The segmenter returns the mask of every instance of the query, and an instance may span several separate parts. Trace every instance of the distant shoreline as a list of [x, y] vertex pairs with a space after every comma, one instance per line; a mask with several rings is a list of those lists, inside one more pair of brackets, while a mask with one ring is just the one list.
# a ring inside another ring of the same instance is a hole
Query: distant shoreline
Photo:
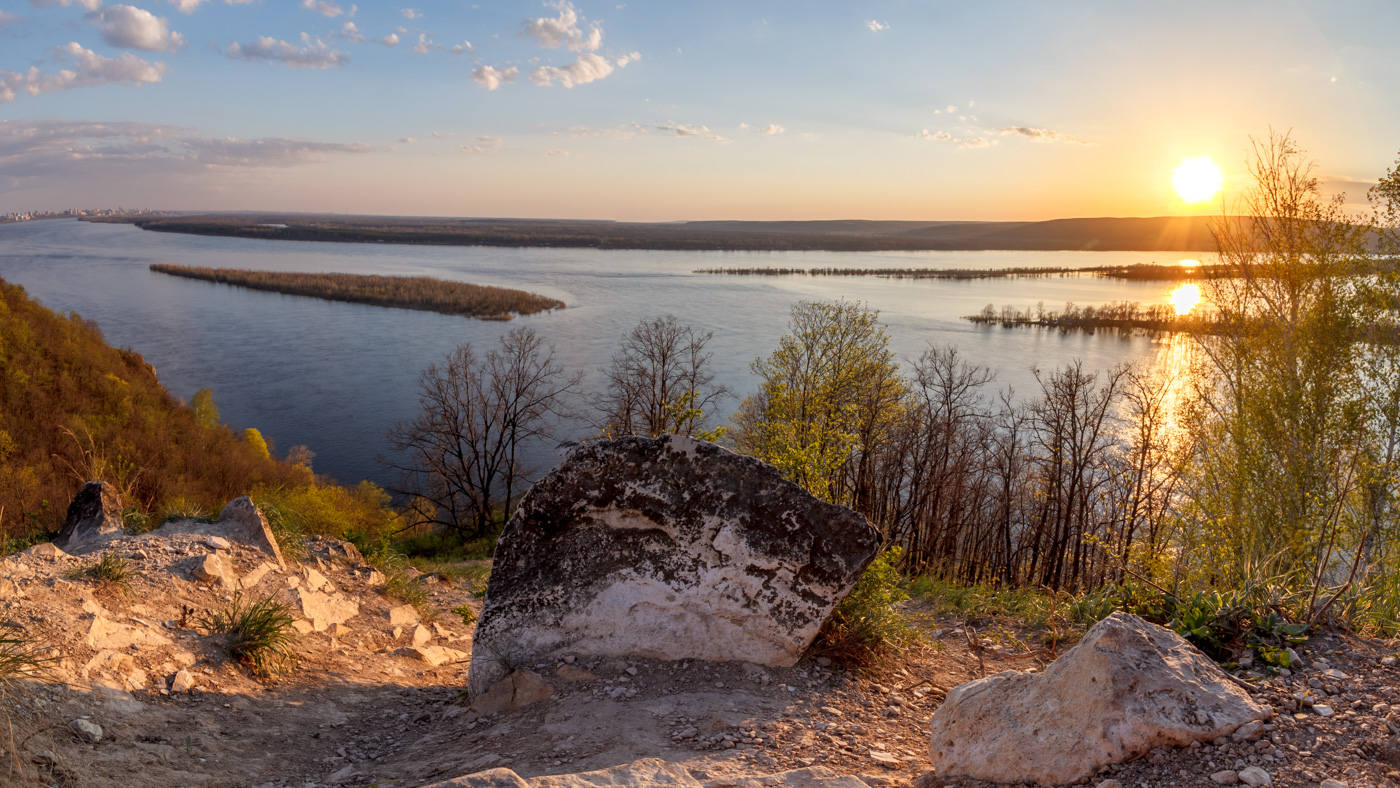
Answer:
[[152, 217], [134, 216], [98, 217], [87, 221], [133, 224], [148, 231], [273, 240], [354, 243], [684, 251], [822, 251], [845, 252], [921, 251], [1124, 251], [1198, 254], [1214, 252], [1209, 217], [1101, 218], [1061, 219], [1036, 222], [939, 222], [838, 220], [802, 222], [707, 221], [668, 223], [507, 219], [470, 219], [259, 213]]

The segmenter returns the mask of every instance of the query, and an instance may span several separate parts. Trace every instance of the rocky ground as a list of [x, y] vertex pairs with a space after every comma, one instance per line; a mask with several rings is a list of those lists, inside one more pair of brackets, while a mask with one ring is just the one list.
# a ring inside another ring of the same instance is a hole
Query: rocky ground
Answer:
[[[481, 605], [468, 588], [425, 575], [432, 613], [427, 619], [381, 594], [383, 578], [344, 543], [316, 540], [306, 561], [280, 569], [265, 554], [207, 533], [156, 532], [112, 543], [138, 573], [129, 592], [70, 575], [95, 559], [31, 554], [0, 559], [0, 621], [20, 626], [53, 645], [55, 683], [22, 685], [5, 696], [8, 723], [0, 719], [0, 784], [83, 786], [419, 786], [502, 765], [527, 778], [594, 770], [651, 757], [678, 763], [711, 788], [726, 788], [749, 776], [819, 765], [877, 787], [910, 784], [929, 770], [927, 724], [947, 688], [995, 671], [1038, 668], [1036, 662], [974, 652], [955, 621], [926, 615], [927, 642], [879, 669], [858, 674], [817, 655], [792, 668], [762, 668], [747, 664], [563, 658], [552, 664], [522, 665], [548, 683], [547, 698], [515, 711], [481, 715], [463, 694], [472, 633], [452, 608]], [[1267, 772], [1274, 786], [1314, 786], [1330, 778], [1352, 787], [1400, 785], [1400, 671], [1395, 664], [1396, 645], [1333, 633], [1298, 648], [1301, 663], [1291, 676], [1257, 679], [1256, 699], [1273, 705], [1278, 715], [1255, 732], [1189, 749], [1157, 753], [1107, 770], [1092, 782], [1130, 786], [1217, 785]], [[228, 603], [235, 594], [276, 594], [298, 611], [301, 669], [278, 684], [258, 682], [228, 656], [219, 637], [202, 633], [200, 615]]]

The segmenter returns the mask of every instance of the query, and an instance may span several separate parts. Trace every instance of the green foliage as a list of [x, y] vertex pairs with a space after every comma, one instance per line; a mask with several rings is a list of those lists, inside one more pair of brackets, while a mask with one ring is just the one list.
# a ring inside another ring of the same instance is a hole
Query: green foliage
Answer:
[[253, 427], [249, 427], [244, 430], [243, 437], [243, 441], [251, 448], [255, 455], [265, 459], [270, 458], [270, 453], [268, 445], [259, 430]]
[[898, 610], [899, 605], [909, 599], [897, 567], [901, 553], [900, 548], [894, 547], [881, 553], [864, 572], [849, 595], [839, 603], [820, 631], [814, 648], [847, 664], [858, 666], [875, 664], [912, 641], [914, 635], [908, 621]]
[[101, 555], [99, 559], [85, 566], [69, 571], [66, 576], [72, 579], [91, 579], [104, 589], [116, 589], [127, 593], [131, 591], [130, 580], [137, 574], [121, 554], [114, 552], [106, 552]]
[[383, 547], [376, 551], [364, 554], [367, 561], [385, 576], [385, 583], [380, 592], [388, 598], [412, 605], [423, 620], [430, 620], [437, 614], [431, 607], [429, 594], [425, 587], [418, 582], [405, 556], [389, 547]]
[[203, 505], [183, 496], [176, 496], [160, 504], [155, 520], [161, 525], [172, 522], [189, 520], [190, 521], [209, 523], [214, 522], [213, 512]]
[[245, 666], [259, 679], [272, 679], [295, 670], [297, 662], [295, 649], [296, 639], [291, 608], [272, 595], [246, 602], [240, 593], [235, 593], [232, 601], [223, 607], [201, 617], [200, 624], [210, 635], [225, 635], [225, 647], [232, 658]]
[[55, 659], [45, 655], [46, 645], [38, 639], [29, 635], [25, 631], [10, 623], [0, 621], [0, 698], [22, 681], [28, 679], [45, 679], [48, 675], [48, 671]]
[[206, 429], [213, 429], [219, 423], [219, 412], [215, 403], [212, 391], [207, 388], [202, 388], [195, 393], [190, 402], [190, 407], [194, 414], [197, 422]]
[[464, 625], [470, 627], [477, 621], [477, 615], [468, 605], [463, 605], [456, 608], [453, 608], [451, 612], [460, 616]]

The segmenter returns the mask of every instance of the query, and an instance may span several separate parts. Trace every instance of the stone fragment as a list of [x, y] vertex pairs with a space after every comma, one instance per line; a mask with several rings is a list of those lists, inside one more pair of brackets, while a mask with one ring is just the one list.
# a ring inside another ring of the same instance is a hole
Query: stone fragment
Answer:
[[144, 705], [137, 701], [130, 692], [126, 690], [124, 686], [102, 679], [98, 679], [91, 682], [91, 690], [100, 697], [106, 710], [121, 713], [137, 713], [144, 710]]
[[490, 687], [487, 692], [472, 698], [471, 709], [482, 714], [508, 713], [552, 697], [555, 691], [543, 678], [529, 670], [516, 669], [505, 676]]
[[871, 749], [868, 753], [871, 760], [884, 768], [892, 770], [902, 768], [904, 764], [899, 758], [887, 752]]
[[1240, 781], [1237, 772], [1233, 770], [1221, 770], [1211, 774], [1210, 779], [1215, 783], [1219, 785], [1235, 785]]
[[432, 633], [425, 627], [420, 624], [414, 628], [411, 639], [412, 646], [423, 646], [428, 644], [432, 639]]
[[597, 680], [599, 676], [587, 670], [568, 664], [559, 666], [556, 670], [556, 674], [562, 679], [572, 682], [585, 682]]
[[321, 573], [315, 569], [308, 566], [305, 568], [306, 582], [307, 587], [313, 591], [325, 591], [329, 593], [334, 593], [335, 589], [329, 580]]
[[90, 743], [95, 744], [99, 742], [103, 735], [103, 731], [101, 727], [95, 723], [85, 719], [76, 719], [69, 723], [70, 729], [81, 739]]
[[0, 600], [16, 598], [22, 598], [26, 595], [23, 590], [16, 581], [8, 578], [0, 578]]
[[1124, 788], [1124, 787], [1121, 781], [1114, 779], [1108, 779], [1097, 783], [1095, 788]]
[[301, 588], [292, 590], [292, 595], [303, 616], [314, 623], [318, 622], [325, 625], [317, 628], [317, 631], [322, 631], [331, 625], [346, 622], [359, 614], [359, 606], [357, 602], [338, 595], [324, 594]]
[[199, 581], [212, 584], [216, 584], [225, 590], [232, 590], [238, 586], [236, 575], [228, 558], [223, 554], [215, 552], [207, 554], [195, 560], [192, 572]]
[[229, 550], [232, 544], [225, 538], [218, 536], [208, 536], [202, 541], [206, 546], [214, 550]]
[[683, 765], [652, 758], [648, 758], [602, 770], [569, 775], [546, 775], [534, 778], [529, 781], [530, 788], [701, 788], [701, 784], [691, 776]]
[[249, 572], [241, 579], [239, 584], [242, 589], [247, 590], [253, 588], [267, 576], [271, 572], [276, 571], [276, 567], [267, 562], [264, 562]]
[[1347, 783], [1333, 779], [1325, 779], [1320, 783], [1319, 788], [1349, 788], [1348, 782]]
[[297, 633], [303, 635], [311, 634], [312, 632], [316, 631], [313, 623], [302, 619], [293, 620], [292, 627]]
[[111, 673], [117, 675], [124, 675], [134, 670], [134, 663], [131, 656], [124, 654], [120, 654], [110, 649], [101, 649], [83, 667], [80, 675], [85, 678], [94, 673]]
[[1009, 671], [953, 688], [932, 718], [930, 754], [937, 776], [947, 781], [967, 778], [998, 782], [1072, 783], [1093, 776], [1101, 767], [1135, 758], [1157, 747], [1179, 747], [1228, 735], [1246, 723], [1271, 716], [1270, 708], [1257, 704], [1209, 659], [1175, 633], [1127, 614], [1115, 613], [1094, 626], [1080, 643], [1038, 674]]
[[171, 692], [181, 694], [189, 692], [195, 685], [195, 677], [187, 670], [181, 669], [175, 675], [171, 684]]
[[145, 627], [119, 624], [100, 616], [94, 616], [86, 639], [88, 647], [99, 651], [105, 649], [116, 651], [136, 647], [151, 647], [169, 645], [173, 642], [161, 633]]
[[1334, 708], [1329, 705], [1323, 704], [1314, 704], [1311, 709], [1318, 715], [1325, 718], [1333, 716], [1335, 712]]
[[1253, 787], [1272, 785], [1272, 780], [1270, 774], [1261, 768], [1256, 766], [1251, 766], [1239, 771], [1238, 775], [1240, 782]]
[[283, 557], [265, 516], [247, 495], [232, 501], [223, 508], [215, 525], [219, 527], [230, 537], [263, 551], [273, 557], [279, 569], [286, 567]]
[[[850, 590], [879, 548], [879, 535], [861, 514], [817, 500], [764, 463], [688, 437], [666, 436], [589, 443], [574, 449], [561, 465], [529, 490], [501, 536], [474, 640], [476, 654], [516, 652], [531, 662], [552, 662], [560, 653], [676, 659], [737, 660], [772, 666], [795, 666], [831, 611]], [[473, 660], [469, 684], [476, 692], [495, 683], [505, 672], [491, 659]]]
[[98, 544], [113, 536], [123, 534], [124, 528], [120, 496], [114, 486], [103, 481], [87, 482], [73, 499], [68, 508], [65, 521], [53, 544], [70, 553]]
[[753, 777], [730, 778], [712, 781], [704, 784], [704, 788], [777, 788], [872, 788], [881, 780], [892, 779], [887, 777], [872, 777], [840, 776], [830, 769], [825, 767], [816, 766], [768, 775]]
[[405, 647], [395, 650], [393, 654], [420, 660], [434, 667], [438, 667], [445, 664], [464, 661], [469, 657], [466, 653], [440, 646]]
[[389, 626], [397, 628], [400, 627], [410, 627], [419, 623], [419, 617], [417, 611], [412, 605], [403, 605], [389, 609], [386, 614], [388, 620]]
[[56, 545], [52, 543], [40, 543], [23, 550], [21, 554], [33, 556], [37, 558], [45, 558], [51, 560], [56, 560], [68, 557], [67, 553]]

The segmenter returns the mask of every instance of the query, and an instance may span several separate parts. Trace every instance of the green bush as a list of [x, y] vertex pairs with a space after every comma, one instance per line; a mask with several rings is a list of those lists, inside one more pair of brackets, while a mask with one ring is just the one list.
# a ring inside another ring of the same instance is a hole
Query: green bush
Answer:
[[68, 572], [66, 576], [70, 579], [91, 579], [103, 589], [118, 589], [128, 594], [131, 590], [130, 581], [136, 574], [123, 556], [115, 552], [106, 552], [95, 562]]
[[850, 594], [840, 602], [819, 633], [813, 648], [853, 667], [879, 664], [886, 656], [903, 648], [913, 640], [914, 633], [906, 618], [896, 608], [910, 598], [904, 587], [904, 581], [897, 568], [901, 553], [900, 547], [892, 547], [879, 555], [865, 571]]
[[201, 617], [200, 624], [209, 634], [226, 636], [225, 647], [232, 658], [245, 666], [258, 678], [269, 679], [294, 671], [297, 661], [295, 650], [296, 636], [291, 608], [271, 595], [245, 603], [241, 594], [236, 592], [231, 602], [224, 607]]

